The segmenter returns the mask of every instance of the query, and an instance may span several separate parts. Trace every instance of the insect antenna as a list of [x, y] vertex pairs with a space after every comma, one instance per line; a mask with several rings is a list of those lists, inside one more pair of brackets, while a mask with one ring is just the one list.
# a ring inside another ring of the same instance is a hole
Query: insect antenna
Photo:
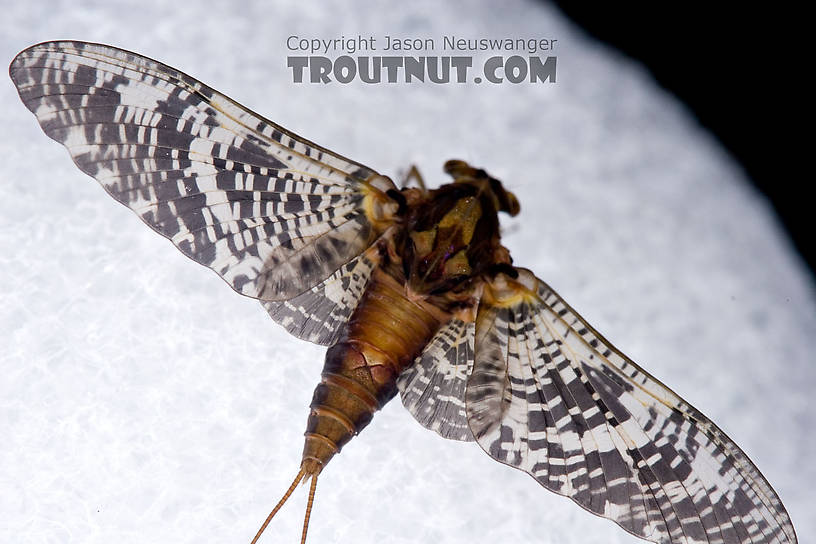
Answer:
[[[304, 469], [301, 468], [292, 483], [283, 496], [268, 516], [251, 542], [251, 544], [256, 544], [258, 540], [272, 519], [291, 495], [299, 482], [301, 481], [305, 474]], [[306, 523], [307, 525], [313, 499], [314, 491], [316, 484], [316, 478], [314, 478], [311, 487], [309, 501], [307, 506]], [[304, 526], [302, 543], [305, 540], [306, 530], [306, 526]]]

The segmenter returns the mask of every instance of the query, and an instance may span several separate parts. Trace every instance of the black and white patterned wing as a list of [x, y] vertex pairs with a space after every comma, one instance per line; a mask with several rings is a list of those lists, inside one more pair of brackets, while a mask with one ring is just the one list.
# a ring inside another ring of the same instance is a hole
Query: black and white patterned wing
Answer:
[[464, 441], [474, 441], [467, 421], [467, 415], [465, 409], [465, 394], [468, 376], [473, 368], [474, 323], [466, 323], [459, 319], [453, 318], [438, 331], [414, 363], [400, 374], [397, 383], [403, 404], [408, 410], [422, 425], [446, 438]]
[[619, 352], [579, 316], [552, 289], [528, 271], [520, 268], [517, 281], [500, 274], [485, 290], [476, 323], [475, 360], [466, 391], [467, 416], [475, 439], [494, 459], [527, 472], [548, 489], [567, 496], [590, 511], [613, 520], [633, 534], [658, 543], [796, 543], [796, 537], [790, 519], [774, 490], [742, 451], [714, 423]]
[[318, 284], [365, 250], [389, 223], [391, 210], [396, 208], [384, 194], [394, 184], [367, 167], [348, 160], [291, 133], [187, 75], [151, 59], [108, 46], [77, 42], [53, 42], [36, 45], [20, 53], [10, 65], [10, 74], [24, 103], [35, 115], [47, 135], [66, 146], [78, 167], [99, 181], [113, 197], [130, 208], [189, 257], [215, 271], [239, 293], [264, 300], [286, 300]]
[[288, 332], [301, 339], [328, 346], [333, 345], [344, 336], [348, 321], [366, 290], [370, 277], [379, 262], [379, 252], [376, 244], [359, 256], [343, 266], [321, 283], [289, 300], [277, 302], [261, 302], [264, 307], [275, 321], [285, 327]]

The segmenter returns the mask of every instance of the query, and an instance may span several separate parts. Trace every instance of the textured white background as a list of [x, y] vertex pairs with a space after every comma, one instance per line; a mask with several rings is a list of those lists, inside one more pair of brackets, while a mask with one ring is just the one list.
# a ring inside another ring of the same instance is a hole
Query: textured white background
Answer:
[[[587, 38], [551, 8], [527, 1], [450, 5], [428, 1], [360, 4], [350, 11], [320, 3], [170, 3], [146, 0], [131, 4], [67, 1], [34, 7], [20, 1], [1, 0], [0, 60], [7, 64], [19, 50], [40, 41], [64, 37], [109, 43], [154, 57], [191, 74], [300, 134], [391, 175], [415, 161], [432, 184], [442, 183], [441, 163], [454, 156], [484, 167], [517, 192], [523, 214], [509, 226], [507, 240], [517, 262], [536, 271], [623, 350], [711, 417], [744, 448], [779, 492], [804, 543], [815, 539], [816, 428], [809, 402], [816, 383], [811, 344], [816, 333], [813, 283], [770, 215], [767, 203], [749, 187], [739, 167], [672, 97], [659, 90], [645, 71]], [[0, 543], [247, 542], [298, 468], [308, 404], [322, 364], [323, 349], [286, 336], [254, 301], [235, 295], [215, 274], [190, 262], [74, 167], [64, 150], [44, 136], [5, 77], [0, 78], [0, 428]], [[613, 525], [544, 490], [529, 477], [494, 462], [475, 445], [447, 442], [415, 423], [398, 401], [389, 404], [321, 475], [310, 535], [310, 543], [599, 543], [639, 541]], [[287, 35], [329, 38], [341, 35], [557, 37], [558, 83], [554, 85], [294, 85], [285, 64]], [[297, 542], [305, 498], [302, 489], [273, 524], [264, 542]]]

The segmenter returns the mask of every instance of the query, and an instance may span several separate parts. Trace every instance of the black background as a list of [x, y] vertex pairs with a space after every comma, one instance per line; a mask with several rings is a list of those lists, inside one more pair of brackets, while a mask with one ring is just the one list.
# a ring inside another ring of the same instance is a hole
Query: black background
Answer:
[[812, 198], [808, 189], [814, 187], [811, 163], [813, 138], [810, 101], [804, 97], [810, 86], [805, 77], [814, 68], [804, 57], [802, 34], [797, 27], [806, 23], [805, 15], [766, 5], [761, 10], [740, 4], [730, 10], [682, 4], [670, 10], [644, 5], [595, 4], [591, 6], [562, 0], [555, 2], [565, 15], [589, 34], [644, 64], [663, 87], [677, 96], [720, 141], [742, 167], [760, 192], [768, 198], [796, 248], [813, 273], [816, 268], [816, 254], [812, 245]]

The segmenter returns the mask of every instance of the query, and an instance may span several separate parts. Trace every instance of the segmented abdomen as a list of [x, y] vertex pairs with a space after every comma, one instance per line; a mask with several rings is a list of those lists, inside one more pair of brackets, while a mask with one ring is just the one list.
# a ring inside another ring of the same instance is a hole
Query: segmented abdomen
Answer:
[[423, 300], [412, 300], [405, 296], [405, 287], [379, 267], [373, 274], [367, 290], [349, 321], [347, 337], [327, 350], [321, 381], [314, 392], [305, 438], [302, 466], [306, 474], [318, 474], [328, 462], [348, 441], [368, 424], [376, 411], [396, 394], [396, 378], [420, 353], [448, 315]]

